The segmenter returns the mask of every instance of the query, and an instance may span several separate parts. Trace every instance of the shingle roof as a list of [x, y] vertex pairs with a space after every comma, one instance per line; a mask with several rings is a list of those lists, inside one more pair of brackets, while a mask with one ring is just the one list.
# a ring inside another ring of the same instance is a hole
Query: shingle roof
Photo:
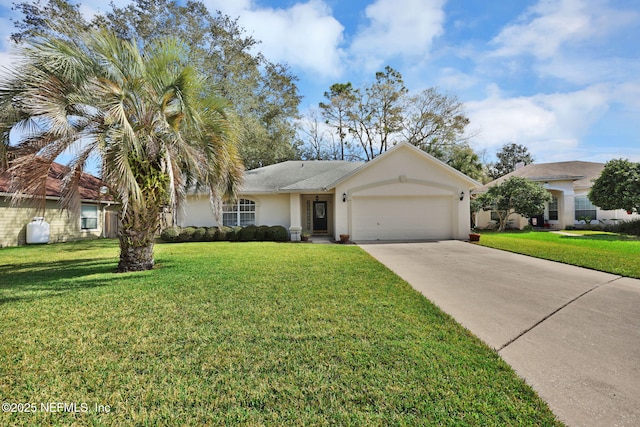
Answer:
[[604, 167], [604, 163], [600, 163], [577, 161], [562, 162], [533, 164], [527, 165], [474, 190], [476, 192], [485, 192], [491, 187], [500, 183], [513, 176], [523, 177], [538, 182], [543, 182], [565, 180], [570, 180], [574, 181], [574, 188], [590, 188], [593, 182], [601, 173]]
[[260, 193], [284, 191], [288, 192], [309, 191], [321, 191], [329, 187], [339, 179], [363, 165], [363, 162], [333, 161], [288, 161], [248, 171], [247, 170], [242, 188], [242, 193]]
[[[106, 184], [103, 181], [96, 177], [87, 173], [83, 173], [80, 179], [79, 186], [79, 191], [81, 199], [88, 200], [108, 200], [110, 196], [100, 195], [100, 188]], [[62, 180], [64, 176], [68, 171], [67, 167], [57, 163], [53, 163], [49, 171], [46, 181], [46, 197], [61, 197]], [[8, 172], [0, 173], [0, 193], [11, 194], [11, 178]]]

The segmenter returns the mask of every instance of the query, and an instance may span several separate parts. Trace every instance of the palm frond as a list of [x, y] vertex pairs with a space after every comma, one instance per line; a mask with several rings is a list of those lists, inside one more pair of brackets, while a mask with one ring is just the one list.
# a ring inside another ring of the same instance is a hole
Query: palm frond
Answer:
[[[143, 55], [135, 43], [119, 39], [114, 34], [101, 30], [80, 34], [72, 40], [45, 36], [33, 39], [20, 50], [22, 60], [8, 79], [0, 82], [0, 106], [12, 106], [16, 111], [0, 116], [0, 132], [6, 148], [9, 130], [16, 129], [23, 133], [23, 139], [12, 149], [22, 159], [5, 165], [16, 175], [16, 194], [44, 195], [43, 183], [51, 164], [64, 152], [72, 152], [73, 158], [63, 182], [62, 204], [73, 210], [79, 209], [80, 201], [77, 189], [82, 172], [89, 156], [96, 154], [102, 159], [102, 176], [125, 209], [147, 209], [146, 203], [159, 203], [163, 190], [175, 213], [181, 208], [190, 189], [202, 186], [209, 189], [214, 205], [222, 200], [236, 197], [242, 179], [243, 167], [237, 150], [238, 128], [234, 119], [227, 111], [227, 104], [207, 90], [204, 80], [189, 63], [189, 51], [184, 43], [170, 38], [159, 40], [148, 46]], [[167, 190], [155, 189], [160, 193], [151, 196], [147, 193], [145, 173], [157, 174], [160, 185], [166, 181]], [[6, 156], [7, 149], [3, 147], [0, 156]]]

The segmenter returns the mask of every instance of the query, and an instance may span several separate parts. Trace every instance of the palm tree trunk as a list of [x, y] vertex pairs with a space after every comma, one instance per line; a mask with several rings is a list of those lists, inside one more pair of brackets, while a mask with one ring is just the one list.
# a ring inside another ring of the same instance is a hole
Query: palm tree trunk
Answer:
[[119, 236], [120, 242], [120, 260], [118, 266], [118, 272], [144, 271], [152, 269], [154, 265], [153, 251], [154, 245], [153, 239], [145, 244], [139, 241], [132, 241], [132, 239], [124, 233]]
[[118, 266], [118, 272], [142, 271], [152, 269], [154, 265], [153, 251], [154, 247], [155, 234], [158, 229], [160, 220], [159, 214], [151, 212], [147, 212], [147, 209], [142, 209], [142, 212], [133, 212], [130, 208], [127, 213], [123, 216], [119, 235], [120, 247], [120, 260]]

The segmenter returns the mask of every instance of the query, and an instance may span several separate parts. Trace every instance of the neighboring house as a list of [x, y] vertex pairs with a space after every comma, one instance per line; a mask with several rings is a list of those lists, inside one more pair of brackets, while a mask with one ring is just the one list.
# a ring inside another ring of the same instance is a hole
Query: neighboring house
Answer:
[[[469, 193], [479, 183], [410, 144], [400, 143], [370, 162], [322, 161], [289, 161], [245, 172], [244, 184], [238, 202], [223, 207], [223, 225], [283, 225], [289, 229], [292, 240], [300, 240], [300, 233], [305, 230], [315, 235], [328, 235], [337, 240], [341, 234], [348, 234], [354, 241], [380, 240], [467, 239], [470, 227]], [[193, 194], [188, 197], [184, 213], [179, 220], [180, 226], [217, 226], [210, 206], [208, 194]]]
[[[593, 182], [601, 173], [604, 168], [604, 163], [599, 163], [576, 161], [551, 163], [531, 164], [521, 167], [514, 171], [475, 190], [474, 194], [486, 192], [488, 188], [501, 183], [513, 176], [523, 177], [539, 183], [550, 192], [553, 198], [552, 202], [546, 204], [544, 211], [537, 216], [529, 219], [514, 214], [510, 217], [512, 227], [521, 229], [528, 224], [542, 228], [546, 223], [549, 228], [563, 229], [568, 226], [581, 225], [585, 224], [585, 219], [593, 224], [598, 223], [608, 224], [620, 220], [636, 219], [640, 216], [636, 214], [629, 214], [623, 210], [602, 210], [590, 202], [588, 195]], [[479, 228], [490, 227], [495, 219], [492, 212], [482, 211], [477, 215], [476, 224]]]
[[[55, 162], [49, 171], [46, 183], [46, 200], [44, 204], [44, 212], [39, 208], [34, 207], [33, 201], [25, 198], [24, 202], [14, 206], [10, 200], [10, 176], [6, 173], [0, 174], [0, 247], [22, 245], [26, 244], [26, 236], [27, 224], [31, 222], [34, 217], [43, 217], [50, 226], [49, 242], [61, 242], [80, 239], [102, 237], [106, 236], [113, 237], [116, 231], [115, 215], [107, 209], [112, 203], [109, 198], [99, 191], [105, 185], [100, 179], [88, 174], [83, 174], [80, 180], [80, 193], [82, 201], [80, 217], [75, 217], [59, 205], [61, 186], [66, 167]], [[105, 217], [107, 224], [105, 228]]]

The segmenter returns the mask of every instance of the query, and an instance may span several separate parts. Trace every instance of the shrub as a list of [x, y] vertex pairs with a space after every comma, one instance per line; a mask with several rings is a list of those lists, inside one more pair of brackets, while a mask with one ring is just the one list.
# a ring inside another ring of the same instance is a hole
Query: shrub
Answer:
[[273, 234], [271, 230], [271, 227], [264, 225], [258, 227], [258, 229], [256, 233], [256, 240], [261, 241], [272, 241], [273, 239]]
[[278, 241], [282, 242], [290, 240], [289, 239], [289, 234], [286, 228], [282, 226], [272, 226], [271, 228], [273, 236], [273, 241]]
[[216, 230], [215, 236], [215, 240], [218, 241], [228, 241], [229, 239], [229, 233], [232, 232], [232, 228], [227, 226], [222, 226]]
[[187, 227], [183, 229], [182, 230], [178, 238], [178, 241], [182, 242], [186, 242], [193, 241], [193, 237], [195, 233], [196, 229], [195, 227]]
[[177, 227], [171, 227], [162, 231], [160, 237], [162, 241], [171, 243], [180, 241], [179, 240], [180, 232], [181, 230]]
[[256, 240], [256, 236], [258, 229], [258, 227], [254, 225], [250, 225], [241, 229], [238, 234], [238, 240], [244, 242], [250, 241], [254, 241]]
[[200, 242], [204, 241], [205, 236], [206, 232], [206, 228], [202, 227], [198, 228], [197, 228], [194, 233], [192, 239], [192, 241]]
[[239, 241], [239, 233], [241, 229], [242, 231], [242, 227], [236, 226], [235, 227], [231, 227], [231, 228], [232, 229], [227, 232], [227, 240], [234, 242]]
[[218, 228], [216, 227], [207, 227], [206, 230], [204, 237], [204, 241], [211, 242], [217, 240], [216, 235]]
[[620, 222], [613, 227], [615, 231], [622, 234], [626, 234], [640, 236], [640, 218], [635, 220], [625, 221]]

